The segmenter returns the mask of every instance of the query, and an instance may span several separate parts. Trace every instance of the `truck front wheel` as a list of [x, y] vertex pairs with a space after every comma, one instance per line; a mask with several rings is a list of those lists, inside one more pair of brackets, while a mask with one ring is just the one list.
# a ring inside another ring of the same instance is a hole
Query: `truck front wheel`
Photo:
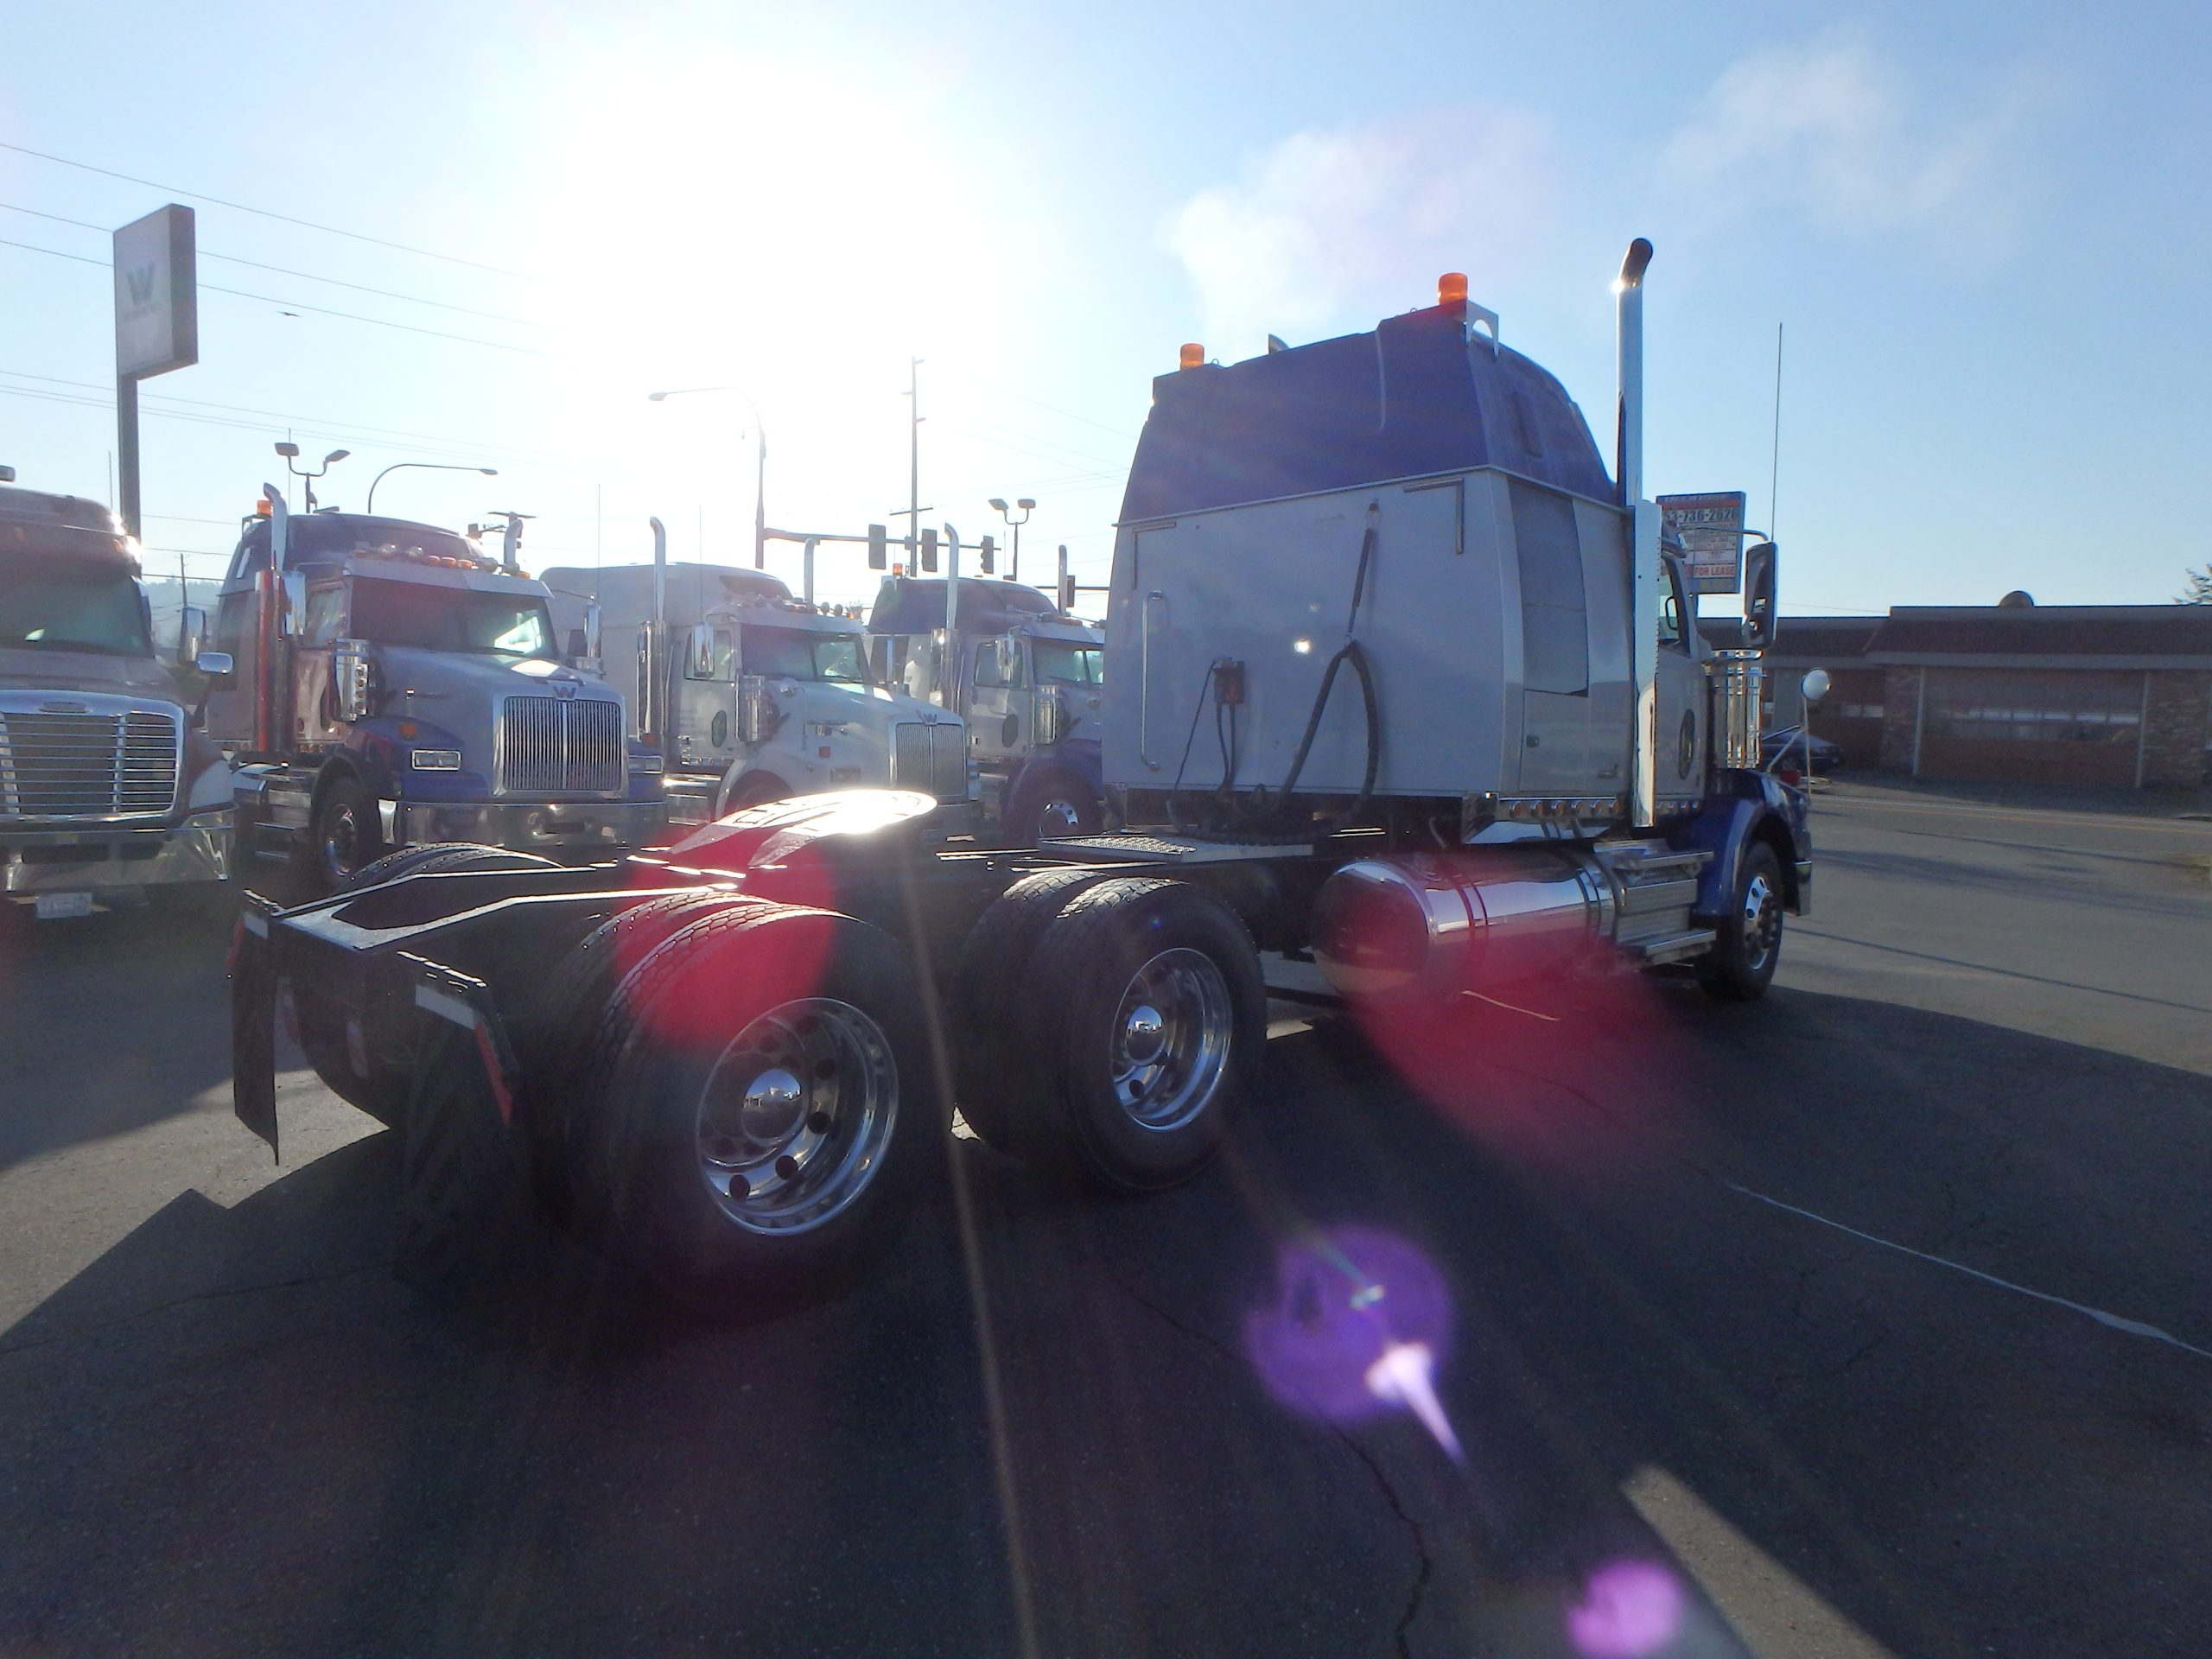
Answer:
[[1094, 834], [1100, 828], [1101, 816], [1097, 801], [1090, 788], [1071, 772], [1046, 767], [1027, 775], [1017, 785], [1007, 804], [1003, 826], [1009, 844], [1034, 845], [1044, 840]]
[[1783, 921], [1783, 894], [1780, 863], [1770, 845], [1757, 841], [1745, 849], [1738, 866], [1732, 904], [1719, 920], [1715, 944], [1698, 963], [1700, 982], [1708, 994], [1721, 1001], [1750, 1001], [1764, 995], [1778, 965]]
[[944, 1170], [950, 1108], [938, 1085], [924, 1006], [912, 963], [889, 935], [851, 918], [795, 906], [722, 911], [683, 927], [624, 979], [586, 1057], [576, 1128], [592, 1144], [577, 1173], [605, 1185], [590, 1211], [605, 1246], [649, 1277], [703, 1309], [742, 1318], [766, 1314], [831, 1291], [895, 1238], [925, 1183]]
[[376, 801], [359, 779], [346, 773], [332, 779], [316, 795], [301, 861], [302, 879], [314, 896], [321, 897], [345, 887], [353, 877], [381, 857], [385, 851], [379, 831]]
[[1236, 915], [1217, 897], [1189, 884], [1151, 878], [1116, 878], [1080, 893], [1047, 925], [1025, 978], [1034, 999], [1026, 1025], [1048, 1083], [1042, 1121], [1055, 1141], [1056, 1160], [1098, 1186], [1118, 1191], [1160, 1190], [1189, 1179], [1210, 1160], [1258, 1071], [1265, 1039], [1265, 995], [1254, 942]]

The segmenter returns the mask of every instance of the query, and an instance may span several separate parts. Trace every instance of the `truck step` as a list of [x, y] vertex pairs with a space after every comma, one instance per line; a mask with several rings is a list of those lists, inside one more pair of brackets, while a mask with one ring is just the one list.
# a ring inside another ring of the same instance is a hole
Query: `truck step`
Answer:
[[1599, 842], [1593, 849], [1598, 859], [1618, 878], [1624, 882], [1694, 878], [1713, 855], [1706, 849], [1675, 850], [1659, 842]]
[[1695, 899], [1699, 884], [1693, 876], [1672, 880], [1656, 880], [1621, 884], [1618, 899], [1618, 912], [1622, 917], [1644, 916], [1671, 910], [1684, 918]]
[[1303, 855], [1308, 849], [1305, 845], [1277, 842], [1240, 843], [1128, 833], [1112, 833], [1095, 836], [1041, 840], [1036, 851], [1041, 855], [1081, 863], [1163, 862], [1190, 864], [1235, 861]]
[[1646, 965], [1673, 962], [1701, 954], [1714, 943], [1716, 936], [1712, 929], [1698, 929], [1635, 942], [1627, 947]]

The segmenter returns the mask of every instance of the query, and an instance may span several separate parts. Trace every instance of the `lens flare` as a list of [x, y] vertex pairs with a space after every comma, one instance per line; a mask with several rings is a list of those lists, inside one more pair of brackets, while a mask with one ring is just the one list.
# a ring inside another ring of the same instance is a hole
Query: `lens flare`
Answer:
[[1686, 1601], [1680, 1583], [1667, 1568], [1649, 1561], [1624, 1560], [1604, 1566], [1589, 1575], [1583, 1599], [1567, 1609], [1567, 1631], [1577, 1652], [1589, 1659], [1642, 1659], [1670, 1643], [1680, 1627]]
[[1395, 1410], [1410, 1411], [1456, 1461], [1461, 1448], [1433, 1389], [1434, 1372], [1448, 1354], [1453, 1321], [1451, 1300], [1440, 1273], [1413, 1244], [1380, 1230], [1351, 1226], [1303, 1234], [1283, 1246], [1277, 1257], [1274, 1298], [1246, 1318], [1246, 1351], [1272, 1397], [1293, 1410], [1344, 1425]]

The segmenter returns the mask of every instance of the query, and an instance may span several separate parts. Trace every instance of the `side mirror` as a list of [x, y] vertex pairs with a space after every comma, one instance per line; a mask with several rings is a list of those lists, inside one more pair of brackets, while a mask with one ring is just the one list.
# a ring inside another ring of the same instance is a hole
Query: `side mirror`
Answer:
[[235, 672], [233, 658], [230, 653], [211, 651], [197, 651], [193, 657], [192, 665], [212, 683], [228, 684], [232, 681]]
[[181, 665], [198, 666], [207, 629], [207, 613], [202, 607], [185, 606], [181, 612], [180, 634], [177, 650], [177, 660]]
[[1764, 650], [1773, 644], [1777, 622], [1777, 547], [1770, 541], [1760, 541], [1746, 549], [1745, 557], [1744, 644], [1749, 649]]
[[687, 677], [698, 681], [715, 677], [714, 631], [709, 624], [702, 623], [692, 626], [689, 632]]
[[307, 602], [307, 577], [302, 572], [286, 572], [282, 578], [282, 608], [279, 619], [279, 632], [286, 638], [296, 637], [303, 627]]
[[596, 600], [587, 602], [584, 611], [581, 657], [595, 660], [601, 656], [603, 621], [603, 608]]

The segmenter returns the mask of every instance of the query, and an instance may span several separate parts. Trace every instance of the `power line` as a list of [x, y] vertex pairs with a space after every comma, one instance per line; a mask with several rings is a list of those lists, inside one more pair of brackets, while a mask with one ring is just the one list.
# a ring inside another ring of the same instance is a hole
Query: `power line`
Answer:
[[[561, 354], [532, 347], [461, 335], [201, 283], [196, 285], [200, 292], [221, 294], [294, 310], [350, 320], [439, 339], [550, 359], [557, 359]], [[112, 269], [111, 262], [0, 238], [0, 245], [81, 263]]]
[[289, 215], [142, 178], [1, 140], [0, 148], [45, 161], [238, 211], [368, 244], [504, 276], [518, 277], [523, 274], [505, 268], [325, 225]]
[[[543, 328], [550, 326], [524, 319], [291, 269], [199, 247], [197, 257], [234, 264], [377, 296], [526, 327]], [[110, 228], [94, 223], [1, 201], [2, 209], [105, 234], [111, 234]]]

